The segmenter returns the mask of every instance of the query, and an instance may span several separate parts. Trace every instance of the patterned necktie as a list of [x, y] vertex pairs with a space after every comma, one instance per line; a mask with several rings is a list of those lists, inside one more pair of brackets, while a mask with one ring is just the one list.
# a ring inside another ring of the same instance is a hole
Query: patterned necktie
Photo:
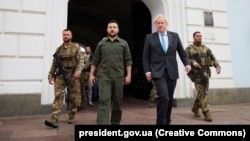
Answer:
[[164, 34], [161, 34], [162, 46], [163, 49], [166, 54], [166, 45], [165, 41]]

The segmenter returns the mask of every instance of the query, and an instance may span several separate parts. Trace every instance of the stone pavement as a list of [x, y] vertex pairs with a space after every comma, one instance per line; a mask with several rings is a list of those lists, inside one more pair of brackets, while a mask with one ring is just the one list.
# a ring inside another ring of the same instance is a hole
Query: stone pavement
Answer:
[[[44, 120], [49, 118], [49, 115], [24, 116], [20, 117], [0, 117], [0, 141], [74, 141], [75, 137], [74, 136], [75, 132], [74, 124], [67, 124], [67, 114], [61, 115], [58, 128], [54, 129], [44, 126]], [[213, 118], [213, 122], [205, 122], [203, 116], [198, 118], [194, 116], [192, 112], [190, 111], [191, 107], [174, 107], [172, 114], [172, 125], [250, 125], [250, 103], [243, 103], [245, 104], [225, 105], [211, 105], [211, 113]], [[156, 118], [156, 108], [149, 108], [146, 100], [137, 99], [129, 97], [124, 99], [124, 107], [122, 120], [121, 125], [154, 125]], [[98, 101], [94, 101], [95, 106], [91, 107], [87, 107], [86, 109], [79, 111], [76, 115], [76, 120], [75, 124], [82, 125], [96, 125], [96, 113]]]

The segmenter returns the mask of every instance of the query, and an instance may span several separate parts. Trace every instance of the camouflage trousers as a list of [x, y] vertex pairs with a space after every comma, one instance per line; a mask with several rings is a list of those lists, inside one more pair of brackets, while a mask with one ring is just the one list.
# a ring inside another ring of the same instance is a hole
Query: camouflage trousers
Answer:
[[208, 111], [210, 110], [210, 106], [208, 100], [208, 95], [209, 83], [204, 86], [199, 82], [194, 82], [194, 85], [197, 92], [197, 96], [194, 102], [193, 107], [196, 108], [201, 108], [203, 113]]
[[[61, 110], [62, 108], [65, 95], [65, 91], [66, 85], [64, 79], [60, 77], [58, 77], [55, 79], [54, 88], [54, 99], [52, 107], [52, 111], [50, 121], [53, 123], [57, 123], [61, 114]], [[77, 113], [76, 97], [80, 83], [80, 81], [81, 80], [72, 78], [70, 81], [70, 87], [69, 102], [67, 103], [68, 111], [68, 115], [70, 119], [74, 118], [76, 111]]]
[[88, 83], [89, 77], [89, 72], [82, 72], [80, 82], [80, 89], [79, 87], [80, 92], [80, 96], [77, 97], [77, 102], [79, 106], [84, 106], [86, 105], [87, 99], [86, 88]]
[[153, 102], [152, 103], [156, 102], [157, 93], [155, 85], [153, 81], [152, 82], [153, 86], [151, 90], [150, 95], [149, 102]]

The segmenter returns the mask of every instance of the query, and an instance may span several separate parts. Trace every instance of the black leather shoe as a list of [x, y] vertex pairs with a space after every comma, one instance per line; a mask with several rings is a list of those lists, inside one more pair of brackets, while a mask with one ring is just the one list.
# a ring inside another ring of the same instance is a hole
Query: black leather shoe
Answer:
[[45, 125], [53, 128], [57, 128], [58, 126], [58, 124], [56, 123], [52, 123], [46, 120], [45, 121]]

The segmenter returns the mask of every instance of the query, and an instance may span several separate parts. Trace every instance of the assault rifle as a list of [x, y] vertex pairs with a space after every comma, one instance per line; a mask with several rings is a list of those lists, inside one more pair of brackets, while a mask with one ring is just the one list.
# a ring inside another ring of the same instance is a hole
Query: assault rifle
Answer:
[[[194, 79], [198, 74], [201, 78], [201, 83], [205, 88], [205, 86], [208, 82], [208, 78], [204, 75], [204, 69], [203, 71], [202, 67], [201, 67], [197, 70], [199, 71], [194, 74]], [[198, 64], [201, 66], [201, 62], [201, 58], [199, 54], [195, 54], [193, 55]]]
[[57, 53], [57, 51], [53, 56], [56, 60], [59, 73], [60, 74], [62, 74], [65, 82], [66, 84], [65, 100], [65, 102], [67, 103], [67, 107], [69, 105], [69, 101], [70, 89], [69, 78], [65, 70], [65, 69], [62, 64], [60, 58]]

